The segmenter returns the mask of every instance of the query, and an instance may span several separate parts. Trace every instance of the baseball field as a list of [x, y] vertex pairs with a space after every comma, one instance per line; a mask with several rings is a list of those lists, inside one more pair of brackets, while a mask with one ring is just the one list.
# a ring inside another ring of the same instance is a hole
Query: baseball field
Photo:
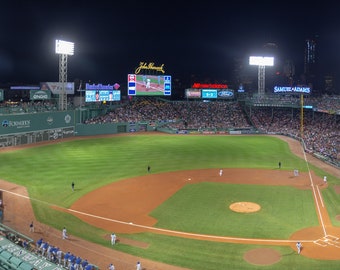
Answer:
[[[145, 269], [193, 269], [197, 270], [236, 269], [338, 269], [340, 260], [340, 216], [339, 169], [328, 170], [309, 161], [311, 157], [305, 155], [299, 143], [292, 139], [272, 136], [239, 136], [213, 135], [197, 136], [141, 133], [91, 138], [84, 137], [71, 140], [14, 149], [3, 149], [0, 153], [0, 179], [26, 188], [34, 214], [34, 220], [44, 228], [48, 226], [51, 237], [65, 226], [70, 234], [70, 242], [60, 244], [65, 249], [73, 249], [82, 254], [85, 240], [93, 256], [92, 261], [102, 269], [107, 267], [108, 262], [114, 262], [118, 269], [133, 269], [136, 258], [143, 261]], [[11, 191], [11, 198], [4, 203], [14, 212], [15, 191], [2, 187], [5, 193]], [[22, 210], [16, 219], [27, 230], [30, 220]], [[112, 232], [116, 233], [120, 241], [112, 248], [109, 238]], [[105, 248], [109, 254], [98, 254], [92, 244]], [[297, 254], [295, 244], [300, 240], [303, 246], [301, 254]], [[9, 226], [14, 214], [8, 213]], [[45, 233], [31, 235], [37, 239]], [[75, 191], [71, 189], [71, 182], [75, 182]], [[294, 170], [298, 170], [298, 175], [294, 175]], [[322, 181], [327, 175], [327, 182]]]

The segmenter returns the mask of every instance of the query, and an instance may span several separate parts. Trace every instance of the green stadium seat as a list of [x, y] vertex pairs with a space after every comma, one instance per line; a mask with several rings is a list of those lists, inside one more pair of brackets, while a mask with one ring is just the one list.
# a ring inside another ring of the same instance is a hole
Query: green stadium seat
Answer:
[[18, 270], [33, 270], [34, 268], [32, 265], [27, 262], [23, 262], [19, 265]]
[[13, 256], [9, 259], [9, 261], [10, 263], [15, 266], [16, 270], [23, 262], [24, 261], [19, 258], [14, 256]]
[[6, 262], [1, 262], [1, 259], [0, 261], [0, 268], [6, 270], [12, 270], [13, 269], [8, 262], [4, 263]]
[[5, 250], [3, 250], [0, 254], [1, 259], [3, 259], [7, 261], [9, 261], [9, 260], [13, 255], [9, 252]]

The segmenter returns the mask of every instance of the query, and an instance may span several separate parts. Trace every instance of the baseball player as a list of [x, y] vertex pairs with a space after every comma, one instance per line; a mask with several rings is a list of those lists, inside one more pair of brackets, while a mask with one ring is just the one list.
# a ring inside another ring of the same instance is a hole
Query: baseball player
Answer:
[[147, 77], [146, 84], [146, 89], [150, 89], [151, 87], [151, 80], [148, 78]]
[[64, 227], [62, 231], [62, 239], [67, 239], [68, 237], [66, 228]]
[[298, 254], [302, 253], [301, 252], [302, 246], [301, 242], [298, 241], [296, 244]]
[[115, 245], [116, 241], [116, 237], [115, 233], [112, 233], [111, 236], [111, 245]]

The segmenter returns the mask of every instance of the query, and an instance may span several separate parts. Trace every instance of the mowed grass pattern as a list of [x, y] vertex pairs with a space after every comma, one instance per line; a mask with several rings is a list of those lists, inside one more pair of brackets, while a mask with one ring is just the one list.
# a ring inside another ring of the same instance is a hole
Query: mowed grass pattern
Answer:
[[[299, 228], [317, 226], [318, 222], [315, 210], [313, 206], [313, 199], [309, 191], [306, 190], [302, 191], [292, 187], [283, 187], [252, 185], [240, 185], [205, 182], [191, 185], [187, 185], [150, 214], [160, 221], [155, 225], [158, 227], [180, 231], [203, 234], [252, 238], [259, 238], [286, 239]], [[258, 212], [244, 214], [231, 211], [228, 207], [235, 202], [254, 202], [260, 205], [262, 209]], [[289, 224], [282, 225], [282, 219], [289, 218]], [[294, 209], [290, 208], [295, 205]]]
[[[86, 224], [71, 215], [53, 210], [49, 206], [53, 204], [66, 208], [83, 195], [99, 187], [128, 178], [147, 174], [147, 167], [150, 163], [153, 173], [208, 168], [251, 168], [272, 169], [277, 168], [278, 160], [282, 162], [284, 171], [299, 168], [300, 172], [308, 170], [305, 161], [291, 154], [287, 143], [273, 137], [265, 136], [198, 136], [129, 134], [125, 136], [114, 136], [110, 138], [83, 139], [9, 152], [0, 153], [0, 177], [5, 180], [26, 186], [32, 199], [32, 203], [36, 216], [40, 221], [60, 229], [66, 225], [69, 233], [109, 247], [109, 243], [101, 236], [110, 233]], [[267, 238], [286, 238], [293, 232], [304, 227], [318, 225], [311, 192], [285, 187], [278, 187], [209, 183], [201, 183], [188, 186], [179, 191], [152, 213], [159, 221], [155, 226], [183, 231], [242, 237]], [[121, 236], [147, 242], [151, 245], [148, 249], [141, 249], [133, 246], [117, 245], [117, 249], [131, 254], [193, 269], [264, 269], [261, 267], [250, 265], [243, 260], [243, 253], [255, 246], [192, 240], [146, 233]], [[280, 262], [270, 267], [270, 269], [296, 269], [295, 264], [301, 269], [337, 269], [338, 263], [313, 260], [301, 257], [297, 260], [296, 256], [284, 256]], [[261, 212], [243, 215], [227, 211], [230, 202], [241, 200], [254, 201], [262, 206]], [[295, 254], [289, 247], [275, 247], [284, 255]], [[76, 193], [71, 191], [71, 181], [75, 182]], [[332, 194], [332, 205], [340, 199]], [[334, 180], [330, 175], [329, 184]]]

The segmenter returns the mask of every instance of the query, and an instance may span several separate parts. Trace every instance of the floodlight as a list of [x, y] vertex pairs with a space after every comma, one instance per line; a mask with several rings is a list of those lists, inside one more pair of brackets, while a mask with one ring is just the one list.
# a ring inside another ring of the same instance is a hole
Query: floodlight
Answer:
[[249, 64], [251, 65], [264, 66], [273, 66], [274, 64], [274, 57], [270, 57], [254, 56], [250, 56], [249, 60]]
[[250, 56], [249, 59], [249, 64], [258, 66], [258, 94], [260, 95], [264, 95], [265, 93], [265, 67], [268, 66], [273, 66], [274, 64], [274, 57], [253, 56]]
[[55, 50], [56, 48], [56, 54], [73, 55], [74, 53], [74, 44], [73, 42], [69, 42], [61, 40], [56, 40], [56, 45]]

